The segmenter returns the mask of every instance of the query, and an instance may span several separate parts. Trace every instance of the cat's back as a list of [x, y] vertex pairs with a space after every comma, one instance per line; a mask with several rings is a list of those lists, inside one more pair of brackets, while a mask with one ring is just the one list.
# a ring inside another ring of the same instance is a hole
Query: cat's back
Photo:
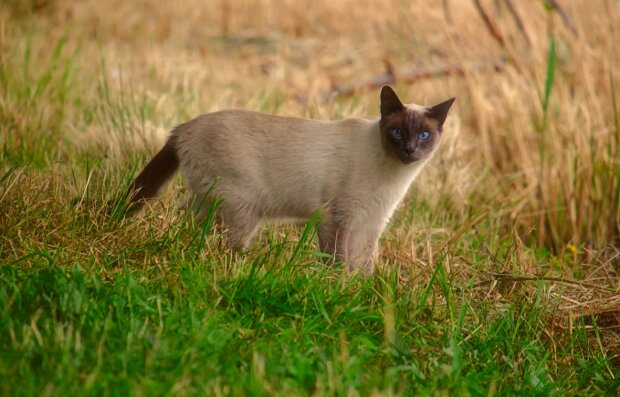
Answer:
[[357, 132], [366, 121], [359, 119], [352, 119], [337, 121], [317, 120], [275, 115], [243, 110], [224, 110], [201, 115], [176, 127], [172, 133], [177, 142], [177, 150], [191, 155], [200, 153], [218, 156], [223, 155], [249, 161], [253, 159], [272, 158], [302, 159], [311, 154], [323, 156], [327, 154], [335, 147], [346, 147], [351, 140], [350, 134]]
[[236, 142], [242, 140], [246, 145], [252, 141], [263, 142], [281, 138], [284, 134], [290, 136], [311, 131], [318, 134], [334, 122], [267, 114], [253, 111], [232, 109], [203, 114], [177, 127], [173, 133], [180, 136], [185, 140], [200, 141], [207, 141], [219, 144], [224, 144], [228, 141]]

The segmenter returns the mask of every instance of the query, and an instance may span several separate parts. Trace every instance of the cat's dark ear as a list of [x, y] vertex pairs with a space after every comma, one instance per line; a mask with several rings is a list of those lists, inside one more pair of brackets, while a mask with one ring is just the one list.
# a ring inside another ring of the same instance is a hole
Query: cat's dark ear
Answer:
[[448, 112], [456, 98], [455, 97], [433, 106], [429, 107], [425, 115], [427, 117], [436, 120], [438, 123], [439, 127], [442, 127], [446, 119]]
[[391, 87], [386, 85], [382, 87], [380, 98], [381, 100], [381, 113], [382, 119], [393, 113], [402, 111], [405, 107], [395, 92]]

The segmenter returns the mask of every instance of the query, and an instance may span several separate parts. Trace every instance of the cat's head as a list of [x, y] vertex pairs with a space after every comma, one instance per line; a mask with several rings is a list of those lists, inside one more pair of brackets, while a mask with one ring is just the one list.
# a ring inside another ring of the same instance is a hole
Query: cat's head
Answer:
[[381, 91], [381, 110], [380, 129], [384, 148], [393, 156], [405, 164], [410, 164], [428, 157], [439, 142], [442, 132], [442, 128], [455, 97], [433, 106], [425, 107], [412, 105], [408, 106], [404, 105], [392, 88], [388, 86], [384, 86]]

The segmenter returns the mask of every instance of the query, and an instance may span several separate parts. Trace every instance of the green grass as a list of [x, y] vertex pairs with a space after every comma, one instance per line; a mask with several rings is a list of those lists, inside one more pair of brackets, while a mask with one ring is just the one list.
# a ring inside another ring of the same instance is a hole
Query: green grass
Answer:
[[[266, 230], [247, 256], [225, 251], [216, 232], [171, 209], [147, 211], [136, 217], [112, 219], [106, 215], [122, 192], [128, 177], [123, 167], [109, 168], [105, 162], [84, 162], [83, 179], [68, 180], [21, 169], [3, 178], [10, 209], [0, 222], [0, 259], [0, 319], [2, 391], [3, 395], [157, 395], [164, 394], [347, 395], [354, 391], [368, 396], [374, 391], [404, 395], [558, 395], [611, 393], [620, 390], [619, 366], [593, 342], [592, 322], [576, 320], [572, 333], [548, 334], [557, 301], [548, 295], [550, 285], [542, 281], [529, 287], [499, 286], [502, 297], [490, 299], [475, 272], [466, 275], [447, 271], [445, 266], [461, 255], [477, 270], [514, 266], [517, 254], [506, 239], [480, 239], [475, 231], [467, 231], [436, 259], [425, 273], [396, 262], [369, 278], [347, 276], [339, 267], [325, 267], [315, 250], [312, 223], [306, 229], [280, 228]], [[421, 222], [415, 211], [403, 215], [409, 222]], [[493, 226], [487, 219], [477, 226], [479, 232]], [[40, 184], [48, 187], [43, 193], [32, 194]], [[86, 179], [90, 173], [92, 180], [85, 191]]]
[[[424, 291], [400, 289], [393, 274], [383, 274], [369, 280], [342, 280], [339, 272], [318, 268], [308, 273], [291, 267], [256, 273], [257, 262], [232, 277], [218, 277], [220, 264], [168, 258], [164, 275], [160, 269], [131, 270], [126, 268], [107, 278], [79, 267], [61, 267], [52, 253], [40, 252], [30, 258], [32, 267], [2, 266], [1, 289], [3, 350], [1, 365], [4, 380], [2, 388], [5, 395], [35, 395], [44, 391], [55, 395], [110, 395], [188, 393], [277, 394], [282, 395], [314, 393], [346, 395], [351, 389], [367, 394], [374, 389], [402, 394], [429, 394], [442, 391], [459, 395], [515, 394], [532, 395], [566, 394], [618, 390], [618, 380], [612, 381], [608, 359], [584, 347], [584, 331], [578, 327], [566, 350], [553, 358], [543, 335], [545, 311], [539, 299], [508, 305], [500, 313], [463, 297], [446, 284], [447, 304], [430, 299], [428, 308], [422, 306]], [[559, 364], [569, 355], [573, 365]]]

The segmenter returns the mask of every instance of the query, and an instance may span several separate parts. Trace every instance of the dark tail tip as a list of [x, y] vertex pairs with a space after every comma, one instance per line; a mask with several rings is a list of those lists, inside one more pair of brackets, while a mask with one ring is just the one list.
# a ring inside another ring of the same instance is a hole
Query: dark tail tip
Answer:
[[160, 189], [174, 174], [179, 166], [179, 160], [172, 136], [165, 145], [145, 167], [132, 183], [128, 191], [127, 196], [129, 199], [128, 206], [133, 210], [140, 208], [145, 202], [157, 196]]

